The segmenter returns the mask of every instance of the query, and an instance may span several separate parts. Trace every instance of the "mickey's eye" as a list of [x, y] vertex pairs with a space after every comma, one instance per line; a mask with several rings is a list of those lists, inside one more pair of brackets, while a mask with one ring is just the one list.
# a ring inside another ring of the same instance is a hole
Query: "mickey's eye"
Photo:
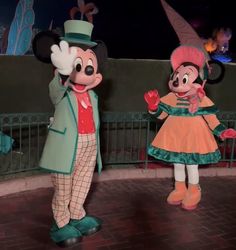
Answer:
[[80, 72], [82, 68], [83, 64], [82, 63], [82, 59], [81, 58], [77, 58], [74, 63], [74, 66], [77, 72]]
[[188, 83], [189, 79], [189, 77], [186, 73], [183, 77], [183, 80], [182, 80], [184, 84]]

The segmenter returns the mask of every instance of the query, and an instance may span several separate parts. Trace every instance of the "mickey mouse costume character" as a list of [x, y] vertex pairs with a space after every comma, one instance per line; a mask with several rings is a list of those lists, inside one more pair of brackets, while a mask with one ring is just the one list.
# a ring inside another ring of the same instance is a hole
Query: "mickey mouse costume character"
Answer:
[[[102, 76], [98, 69], [98, 58], [95, 54], [97, 43], [90, 40], [93, 27], [93, 24], [85, 21], [77, 20], [69, 20], [64, 23], [65, 32], [65, 36], [61, 38], [60, 44], [51, 45], [51, 61], [55, 68], [55, 75], [49, 86], [49, 92], [51, 100], [55, 107], [54, 116], [50, 125], [48, 134], [40, 162], [40, 167], [52, 173], [52, 182], [55, 190], [52, 202], [52, 207], [54, 222], [50, 232], [52, 240], [60, 246], [65, 247], [73, 245], [79, 241], [82, 236], [90, 235], [98, 231], [101, 227], [101, 220], [92, 216], [87, 216], [83, 206], [90, 187], [96, 162], [100, 173], [102, 166], [99, 144], [99, 124], [98, 101], [97, 96], [92, 89], [102, 82]], [[34, 40], [34, 50], [37, 51], [40, 41]], [[68, 43], [73, 44], [70, 47]], [[48, 36], [53, 40], [52, 36]]]
[[[160, 0], [174, 26], [175, 30], [180, 31], [178, 34], [182, 41], [196, 41], [195, 45], [188, 45], [183, 43], [172, 52], [170, 60], [173, 71], [168, 82], [170, 93], [165, 96], [160, 98], [157, 90], [150, 90], [143, 95], [148, 105], [148, 112], [159, 119], [166, 119], [153, 141], [148, 149], [148, 154], [160, 160], [174, 164], [175, 189], [167, 196], [167, 202], [172, 205], [177, 205], [181, 204], [183, 209], [192, 210], [196, 208], [201, 199], [201, 190], [199, 184], [199, 176], [198, 165], [216, 163], [220, 160], [220, 153], [214, 135], [219, 137], [223, 140], [227, 138], [236, 138], [236, 130], [227, 128], [219, 122], [216, 115], [217, 109], [212, 101], [205, 95], [204, 86], [211, 71], [207, 55], [200, 46], [198, 37], [192, 32], [190, 27], [186, 23], [164, 0]], [[179, 34], [190, 34], [187, 39], [183, 39]], [[187, 169], [188, 184], [186, 187], [186, 179], [185, 168]]]

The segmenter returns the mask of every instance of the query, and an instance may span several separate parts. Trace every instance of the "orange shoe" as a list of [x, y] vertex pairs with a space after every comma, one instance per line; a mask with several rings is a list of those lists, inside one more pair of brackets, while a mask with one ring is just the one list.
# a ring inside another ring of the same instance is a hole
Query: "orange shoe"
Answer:
[[167, 199], [168, 204], [173, 205], [177, 205], [181, 204], [182, 201], [186, 195], [187, 191], [186, 185], [185, 182], [181, 182], [177, 181], [175, 183], [175, 188], [169, 195]]
[[182, 208], [183, 208], [187, 210], [194, 210], [197, 206], [201, 199], [201, 190], [199, 185], [197, 184], [189, 184], [187, 192], [185, 197], [182, 202]]

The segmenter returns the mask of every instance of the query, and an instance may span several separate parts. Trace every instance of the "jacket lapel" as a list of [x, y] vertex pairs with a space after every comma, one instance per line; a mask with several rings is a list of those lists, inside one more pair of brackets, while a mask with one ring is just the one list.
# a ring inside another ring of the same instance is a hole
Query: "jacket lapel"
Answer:
[[93, 116], [96, 129], [100, 128], [99, 127], [99, 116], [98, 112], [97, 103], [98, 102], [96, 94], [91, 90], [90, 89], [89, 94], [93, 110]]
[[66, 97], [70, 108], [70, 110], [72, 113], [75, 123], [78, 124], [78, 109], [76, 97], [73, 93], [73, 91], [67, 91]]

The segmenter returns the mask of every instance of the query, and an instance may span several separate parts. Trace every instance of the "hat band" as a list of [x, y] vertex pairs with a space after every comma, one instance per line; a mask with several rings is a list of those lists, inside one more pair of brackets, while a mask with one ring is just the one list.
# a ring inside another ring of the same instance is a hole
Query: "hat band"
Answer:
[[87, 41], [90, 41], [90, 36], [85, 34], [71, 33], [66, 33], [65, 36], [66, 38], [75, 39], [79, 39]]

